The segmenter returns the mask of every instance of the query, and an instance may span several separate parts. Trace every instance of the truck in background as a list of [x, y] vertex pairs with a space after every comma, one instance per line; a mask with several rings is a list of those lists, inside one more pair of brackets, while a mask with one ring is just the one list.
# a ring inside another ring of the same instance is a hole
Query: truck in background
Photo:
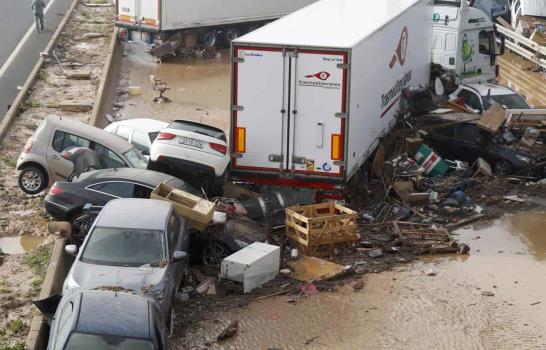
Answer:
[[433, 28], [432, 61], [442, 66], [452, 77], [454, 84], [484, 82], [494, 81], [498, 75], [497, 56], [503, 53], [503, 44], [498, 45], [496, 39], [495, 24], [484, 12], [477, 8], [469, 7], [466, 0], [435, 0], [432, 20]]
[[345, 187], [374, 151], [381, 138], [390, 131], [394, 123], [401, 92], [407, 86], [424, 86], [428, 84], [430, 74], [432, 30], [432, 9], [427, 0], [395, 0], [370, 2], [359, 0], [321, 0], [232, 42], [232, 76], [231, 129], [232, 174], [235, 178], [264, 185], [279, 185], [315, 188], [330, 191], [337, 191]]
[[169, 41], [175, 41], [178, 46], [193, 47], [200, 45], [207, 47], [213, 47], [220, 41], [228, 44], [240, 35], [257, 28], [265, 23], [280, 18], [317, 0], [281, 0], [267, 1], [245, 0], [229, 0], [229, 6], [226, 6], [226, 1], [218, 0], [116, 0], [116, 26], [132, 30], [152, 33], [160, 44]]

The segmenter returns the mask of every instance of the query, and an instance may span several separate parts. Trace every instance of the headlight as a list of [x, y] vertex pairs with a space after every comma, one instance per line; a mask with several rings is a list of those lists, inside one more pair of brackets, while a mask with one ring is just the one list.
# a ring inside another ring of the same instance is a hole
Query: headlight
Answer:
[[65, 290], [69, 290], [71, 289], [78, 288], [81, 286], [73, 279], [72, 275], [69, 275], [65, 283]]
[[517, 155], [515, 156], [521, 161], [525, 163], [529, 163], [531, 162], [531, 158], [525, 156]]

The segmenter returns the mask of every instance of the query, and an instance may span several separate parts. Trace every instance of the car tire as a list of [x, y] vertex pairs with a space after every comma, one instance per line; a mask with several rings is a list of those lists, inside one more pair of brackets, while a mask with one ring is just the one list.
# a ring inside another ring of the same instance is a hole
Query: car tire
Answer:
[[203, 265], [208, 266], [219, 266], [222, 260], [228, 256], [232, 254], [231, 250], [223, 243], [214, 240], [207, 243], [203, 249], [201, 258]]
[[34, 195], [39, 193], [43, 191], [48, 185], [46, 173], [40, 166], [31, 165], [23, 168], [19, 174], [18, 181], [19, 186], [23, 192], [30, 195]]
[[494, 170], [495, 174], [500, 176], [504, 176], [508, 175], [512, 173], [512, 167], [510, 163], [508, 161], [501, 159], [496, 162], [494, 166]]
[[210, 195], [214, 197], [220, 197], [224, 195], [224, 187], [227, 181], [228, 181], [229, 173], [229, 166], [224, 172], [222, 176], [214, 178], [211, 184], [210, 189]]

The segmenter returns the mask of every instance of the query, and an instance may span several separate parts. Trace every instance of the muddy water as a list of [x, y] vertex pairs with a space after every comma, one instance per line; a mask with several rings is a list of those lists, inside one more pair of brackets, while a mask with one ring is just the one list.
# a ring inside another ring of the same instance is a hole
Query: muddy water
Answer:
[[[365, 277], [365, 289], [355, 293], [351, 287], [343, 287], [336, 293], [323, 292], [309, 297], [294, 305], [287, 302], [288, 297], [279, 297], [254, 303], [247, 309], [222, 316], [239, 319], [239, 335], [220, 345], [226, 349], [466, 349], [546, 349], [546, 213], [507, 216], [497, 221], [459, 230], [460, 239], [470, 244], [472, 248], [470, 256], [444, 256], [430, 257], [397, 270]], [[426, 273], [433, 269], [437, 274], [431, 277]], [[314, 341], [304, 344], [315, 336]]]
[[36, 248], [44, 242], [45, 237], [38, 237], [26, 235], [11, 237], [6, 237], [0, 238], [0, 252], [11, 255], [16, 254], [22, 254], [28, 251], [32, 250]]
[[[143, 94], [136, 96], [130, 96], [122, 112], [125, 118], [144, 117], [151, 117], [168, 121], [178, 118], [190, 119], [216, 125], [224, 129], [228, 128], [228, 115], [230, 90], [229, 81], [230, 77], [229, 50], [219, 51], [219, 58], [214, 59], [192, 58], [175, 58], [159, 64], [155, 63], [153, 58], [146, 50], [146, 46], [140, 42], [135, 42], [126, 45], [126, 56], [123, 63], [126, 78], [130, 86], [140, 86]], [[172, 102], [164, 104], [156, 104], [152, 100], [157, 94], [152, 88], [150, 81], [150, 75], [167, 83], [170, 89], [165, 94]]]

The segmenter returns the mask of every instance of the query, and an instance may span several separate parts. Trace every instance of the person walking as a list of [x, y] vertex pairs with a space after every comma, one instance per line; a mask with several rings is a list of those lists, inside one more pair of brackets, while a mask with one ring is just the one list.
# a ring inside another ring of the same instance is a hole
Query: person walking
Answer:
[[42, 32], [44, 29], [44, 9], [46, 5], [45, 4], [43, 0], [33, 0], [32, 4], [32, 8], [34, 12], [35, 22], [38, 33]]

